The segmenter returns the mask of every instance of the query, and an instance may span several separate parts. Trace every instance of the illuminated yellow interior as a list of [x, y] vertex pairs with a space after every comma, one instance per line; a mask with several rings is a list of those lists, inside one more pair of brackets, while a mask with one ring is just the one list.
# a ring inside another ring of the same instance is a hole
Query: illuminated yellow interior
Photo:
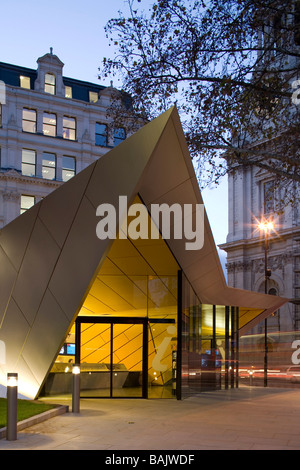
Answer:
[[[125, 318], [142, 317], [148, 319], [148, 384], [157, 385], [171, 384], [172, 378], [172, 354], [177, 348], [177, 280], [180, 267], [165, 241], [158, 234], [157, 238], [139, 239], [134, 240], [128, 237], [124, 239], [119, 237], [114, 241], [85, 298], [79, 316], [108, 318], [113, 317]], [[141, 324], [126, 324], [114, 323], [111, 331], [111, 323], [93, 323], [89, 317], [88, 322], [81, 325], [81, 362], [91, 371], [98, 371], [100, 366], [105, 370], [110, 371], [112, 330], [113, 332], [113, 354], [112, 361], [114, 368], [123, 367], [128, 371], [137, 373], [142, 371], [143, 357], [143, 328]], [[210, 349], [213, 330], [213, 305], [201, 305], [197, 298], [196, 303], [202, 310], [196, 320], [197, 335], [202, 339], [199, 353]], [[225, 337], [225, 306], [216, 306], [215, 324], [217, 344], [221, 344]], [[242, 323], [247, 322], [262, 311], [241, 309], [240, 314]], [[160, 361], [161, 369], [156, 365], [158, 349], [163, 342], [168, 342]], [[75, 343], [75, 328], [73, 327], [66, 341]], [[151, 219], [144, 205], [143, 210], [150, 224]], [[58, 356], [57, 362], [66, 362], [66, 357]], [[170, 322], [168, 323], [154, 323], [158, 319]], [[141, 204], [139, 197], [133, 202]], [[131, 223], [128, 216], [127, 226]]]
[[[139, 239], [135, 240], [128, 238], [123, 239], [119, 237], [114, 241], [83, 303], [79, 316], [112, 317], [147, 317], [149, 322], [148, 355], [149, 368], [148, 373], [149, 384], [157, 385], [165, 385], [172, 378], [172, 350], [176, 348], [177, 342], [177, 281], [179, 266], [164, 240], [158, 233], [157, 238]], [[142, 371], [142, 324], [113, 324], [113, 365], [124, 365], [128, 371]], [[108, 365], [110, 358], [110, 324], [91, 323], [82, 325], [81, 336], [81, 362], [89, 364], [89, 370], [100, 364]], [[157, 349], [166, 337], [168, 341], [168, 346], [160, 361], [168, 367], [163, 371], [156, 370], [151, 366]], [[75, 341], [75, 330], [74, 325], [66, 340], [70, 342]], [[151, 319], [161, 319], [173, 322], [160, 324], [151, 322]], [[144, 215], [148, 218], [150, 230], [151, 219], [145, 206], [143, 206]], [[65, 362], [67, 358], [59, 355], [57, 362]], [[141, 204], [141, 200], [137, 197], [134, 202]], [[127, 217], [127, 227], [130, 223], [131, 218]], [[173, 329], [167, 330], [173, 324]]]

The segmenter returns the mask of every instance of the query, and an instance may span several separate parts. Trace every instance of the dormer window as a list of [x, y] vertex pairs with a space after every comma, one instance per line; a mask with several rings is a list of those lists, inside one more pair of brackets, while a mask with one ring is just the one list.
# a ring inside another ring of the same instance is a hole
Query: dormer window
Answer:
[[65, 86], [65, 97], [68, 98], [72, 98], [72, 87], [70, 86]]
[[30, 89], [30, 77], [25, 76], [21, 75], [20, 76], [20, 86], [21, 88]]
[[93, 91], [89, 91], [89, 100], [91, 103], [95, 103], [97, 102], [99, 98], [98, 93]]
[[48, 73], [46, 73], [45, 76], [45, 85], [44, 90], [45, 92], [50, 94], [55, 95], [56, 82], [54, 74]]

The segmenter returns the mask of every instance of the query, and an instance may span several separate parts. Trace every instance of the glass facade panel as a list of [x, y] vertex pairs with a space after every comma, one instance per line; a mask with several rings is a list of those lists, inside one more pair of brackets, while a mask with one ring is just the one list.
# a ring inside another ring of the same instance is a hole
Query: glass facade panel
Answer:
[[182, 274], [182, 368], [181, 372], [182, 390], [182, 396], [189, 396], [195, 393], [207, 390], [214, 390], [222, 388], [227, 389], [238, 385], [238, 338], [236, 333], [238, 329], [238, 309], [231, 307], [208, 305], [201, 304], [186, 278]]
[[143, 324], [112, 324], [113, 332], [112, 336], [113, 340], [112, 369], [112, 397], [142, 397], [143, 391], [142, 385], [143, 377]]
[[148, 378], [148, 394], [149, 398], [170, 398], [176, 395], [177, 360], [177, 325], [168, 321], [154, 322], [153, 324], [150, 319], [148, 333], [148, 357], [149, 361]]

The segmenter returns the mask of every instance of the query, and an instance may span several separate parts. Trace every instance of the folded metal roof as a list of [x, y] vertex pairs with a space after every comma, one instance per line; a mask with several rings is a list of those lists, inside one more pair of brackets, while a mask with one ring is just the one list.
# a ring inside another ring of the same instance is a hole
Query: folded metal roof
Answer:
[[[112, 244], [111, 239], [101, 240], [96, 236], [96, 209], [100, 203], [109, 203], [117, 207], [120, 195], [127, 195], [129, 206], [138, 194], [150, 212], [152, 204], [203, 204], [195, 174], [176, 108], [172, 108], [148, 124], [16, 219], [0, 231], [0, 340], [5, 344], [6, 358], [0, 362], [0, 382], [5, 385], [7, 372], [19, 372], [19, 392], [30, 398], [36, 397], [67, 334], [76, 318]], [[231, 288], [227, 286], [207, 217], [205, 214], [205, 232], [203, 249], [196, 251], [186, 251], [185, 240], [171, 239], [165, 241], [203, 304], [240, 306], [240, 329], [241, 333], [278, 309], [285, 303], [285, 299]]]

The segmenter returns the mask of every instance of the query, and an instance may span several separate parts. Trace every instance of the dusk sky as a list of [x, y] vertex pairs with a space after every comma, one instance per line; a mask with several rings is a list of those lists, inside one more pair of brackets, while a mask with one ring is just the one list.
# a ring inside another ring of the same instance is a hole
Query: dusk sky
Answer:
[[[64, 64], [64, 76], [99, 83], [97, 76], [103, 57], [113, 56], [113, 50], [110, 46], [104, 30], [104, 26], [110, 18], [118, 16], [118, 11], [126, 11], [126, 2], [122, 0], [53, 0], [49, 2], [43, 2], [36, 0], [12, 0], [8, 2], [1, 1], [1, 25], [0, 62], [4, 62], [36, 69], [36, 60], [41, 56], [50, 51], [50, 47], [53, 47], [53, 53], [57, 55]], [[216, 244], [225, 243], [228, 228], [227, 217], [227, 194], [226, 181], [217, 189], [204, 191], [203, 196]], [[142, 0], [141, 4], [145, 9], [152, 4], [152, 0]], [[117, 79], [112, 77], [114, 84], [117, 88], [121, 85]], [[101, 83], [109, 85], [110, 79]]]

